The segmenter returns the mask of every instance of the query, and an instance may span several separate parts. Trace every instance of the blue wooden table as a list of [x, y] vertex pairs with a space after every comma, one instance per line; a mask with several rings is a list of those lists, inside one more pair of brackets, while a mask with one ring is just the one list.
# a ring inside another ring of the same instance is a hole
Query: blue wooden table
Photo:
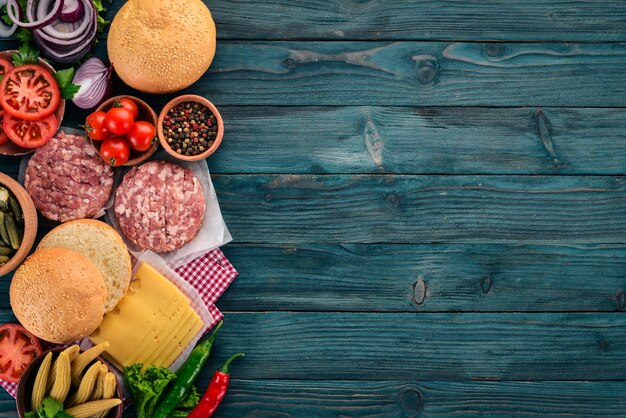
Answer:
[[[205, 387], [212, 370], [231, 353], [244, 350], [248, 357], [233, 366], [234, 383], [219, 415], [225, 417], [592, 416], [626, 416], [626, 201], [626, 1], [476, 0], [310, 0], [304, 1], [207, 0], [218, 26], [218, 51], [211, 70], [187, 92], [202, 94], [219, 106], [225, 121], [224, 145], [208, 161], [225, 219], [236, 241], [223, 249], [241, 274], [218, 304], [226, 316], [216, 351], [199, 385]], [[0, 282], [1, 321], [11, 320], [8, 298], [9, 277]], [[15, 416], [12, 398], [0, 393], [0, 416]], [[85, 115], [73, 109], [68, 112], [65, 125], [78, 125]], [[1, 158], [2, 171], [16, 173], [18, 160]], [[148, 97], [158, 110], [170, 97]], [[111, 18], [123, 2], [115, 0], [107, 15]], [[117, 83], [118, 92], [137, 93]], [[105, 55], [104, 38], [95, 53]]]

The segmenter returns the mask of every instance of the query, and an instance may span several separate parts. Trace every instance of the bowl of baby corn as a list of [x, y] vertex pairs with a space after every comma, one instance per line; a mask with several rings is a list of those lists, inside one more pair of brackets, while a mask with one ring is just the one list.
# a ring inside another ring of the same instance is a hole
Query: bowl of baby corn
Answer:
[[17, 411], [20, 418], [37, 418], [46, 417], [69, 418], [120, 418], [123, 412], [122, 397], [116, 376], [108, 365], [100, 356], [109, 343], [102, 343], [83, 352], [78, 345], [48, 350], [34, 360], [24, 372], [19, 382], [16, 397]]

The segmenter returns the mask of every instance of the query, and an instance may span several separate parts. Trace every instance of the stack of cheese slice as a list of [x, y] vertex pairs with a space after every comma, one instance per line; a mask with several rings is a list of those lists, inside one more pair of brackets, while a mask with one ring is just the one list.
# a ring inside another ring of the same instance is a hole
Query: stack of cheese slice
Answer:
[[169, 367], [202, 328], [203, 321], [191, 307], [189, 299], [172, 283], [144, 261], [137, 271], [127, 293], [114, 310], [107, 314], [99, 327], [89, 338], [95, 345], [108, 340], [110, 344], [104, 355], [120, 369], [136, 363]]

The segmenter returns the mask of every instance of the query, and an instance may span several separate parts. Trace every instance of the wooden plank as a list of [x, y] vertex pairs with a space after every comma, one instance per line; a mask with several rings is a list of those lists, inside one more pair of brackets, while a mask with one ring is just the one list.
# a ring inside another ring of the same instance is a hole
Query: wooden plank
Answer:
[[[216, 155], [208, 160], [213, 173], [337, 173], [472, 174], [622, 174], [626, 172], [626, 160], [615, 156], [626, 154], [626, 114], [620, 109], [590, 108], [581, 109], [549, 108], [482, 108], [464, 107], [444, 108], [374, 107], [250, 107], [224, 106], [220, 110], [227, 124], [226, 138]], [[84, 122], [84, 113], [71, 108], [62, 125], [76, 127]], [[0, 167], [5, 171], [17, 170], [16, 159], [0, 158]]]
[[503, 44], [495, 50], [480, 43], [394, 42], [227, 42], [221, 42], [209, 74], [187, 91], [207, 96], [218, 105], [396, 105], [419, 106], [539, 106], [606, 107], [623, 106], [626, 102], [626, 44]]
[[615, 157], [626, 154], [626, 115], [621, 109], [501, 108], [301, 107], [226, 107], [220, 109], [227, 126], [225, 139], [218, 153], [208, 160], [213, 173], [376, 173], [391, 172], [409, 174], [453, 173], [458, 174], [621, 174], [626, 173], [626, 159]]
[[546, 176], [445, 176], [343, 175], [215, 175], [214, 183], [225, 220], [237, 242], [288, 243], [422, 243], [445, 242], [497, 243], [626, 243], [626, 220], [623, 215], [626, 210], [624, 179], [620, 177]]
[[[252, 0], [206, 0], [215, 20], [219, 39], [332, 39], [387, 40], [391, 39], [420, 40], [509, 40], [524, 41], [535, 40], [595, 42], [602, 41], [626, 41], [626, 30], [623, 23], [626, 18], [626, 5], [620, 0], [603, 1], [600, 8], [594, 0], [569, 0], [565, 2], [555, 2], [547, 0], [529, 0], [522, 3], [516, 0], [455, 1], [435, 0], [408, 2], [401, 0], [374, 1], [324, 0], [293, 1], [277, 0], [260, 2]], [[107, 16], [110, 20], [125, 1], [115, 0]]]
[[624, 395], [626, 391], [626, 382], [421, 382], [399, 381], [383, 382], [337, 381], [267, 380], [260, 381], [233, 379], [228, 394], [219, 410], [219, 417], [338, 417], [405, 417], [417, 414], [421, 417], [530, 416], [537, 417], [571, 416], [578, 417], [601, 416], [626, 417]]
[[246, 359], [237, 365], [237, 377], [245, 379], [415, 380], [622, 380], [626, 372], [626, 348], [622, 342], [626, 326], [626, 316], [619, 314], [576, 314], [516, 313], [506, 314], [472, 313], [444, 314], [418, 313], [408, 314], [289, 312], [265, 312], [251, 313], [225, 312], [225, 324], [219, 334], [216, 355], [220, 360], [237, 351], [246, 352]]
[[[230, 244], [223, 249], [240, 274], [218, 303], [220, 309], [244, 311], [343, 311], [380, 312], [536, 312], [623, 311], [626, 307], [624, 288], [626, 284], [626, 248], [622, 245], [540, 246], [494, 245], [321, 245], [252, 245]], [[9, 309], [10, 275], [0, 279], [0, 308]]]
[[452, 311], [612, 311], [625, 309], [624, 287], [626, 283], [626, 248], [622, 245], [570, 246], [468, 245], [321, 245], [246, 245], [230, 244], [223, 250], [239, 272], [239, 277], [218, 303], [221, 309], [253, 311], [278, 310], [301, 311], [439, 312]]

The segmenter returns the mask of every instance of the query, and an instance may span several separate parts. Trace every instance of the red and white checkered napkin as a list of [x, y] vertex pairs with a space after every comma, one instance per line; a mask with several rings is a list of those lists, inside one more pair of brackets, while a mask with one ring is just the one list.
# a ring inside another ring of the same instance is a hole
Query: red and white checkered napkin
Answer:
[[[213, 317], [213, 321], [209, 326], [209, 330], [222, 319], [223, 315], [214, 304], [218, 299], [222, 295], [238, 274], [238, 273], [219, 248], [210, 251], [207, 253], [176, 269], [177, 273], [197, 290]], [[15, 398], [18, 384], [0, 380], [0, 385], [12, 396]], [[46, 342], [41, 342], [44, 349], [52, 348], [52, 345], [45, 347]]]

